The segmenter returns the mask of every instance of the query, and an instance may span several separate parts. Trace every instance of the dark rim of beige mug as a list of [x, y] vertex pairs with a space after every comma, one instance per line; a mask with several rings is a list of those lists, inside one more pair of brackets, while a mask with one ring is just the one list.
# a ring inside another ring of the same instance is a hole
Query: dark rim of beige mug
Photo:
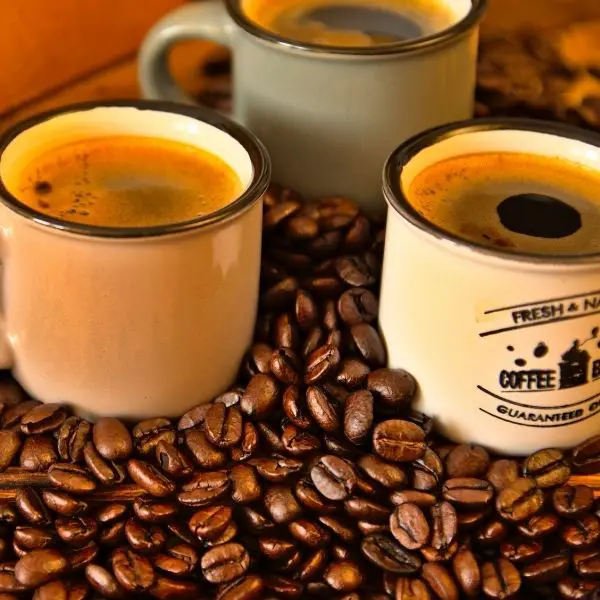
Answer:
[[401, 178], [404, 167], [420, 152], [444, 140], [465, 134], [503, 130], [551, 135], [588, 144], [600, 149], [600, 135], [584, 129], [556, 122], [523, 118], [486, 118], [459, 121], [431, 129], [416, 135], [405, 142], [392, 152], [385, 164], [383, 174], [383, 192], [388, 205], [410, 224], [424, 232], [442, 241], [449, 241], [459, 246], [469, 248], [483, 254], [510, 261], [546, 264], [573, 264], [585, 262], [596, 262], [600, 260], [600, 252], [584, 252], [570, 255], [527, 252], [508, 252], [464, 239], [449, 232], [432, 223], [419, 214], [409, 203], [401, 183]]
[[479, 24], [487, 8], [488, 0], [471, 0], [471, 7], [465, 17], [451, 26], [434, 34], [400, 42], [362, 47], [328, 46], [310, 43], [305, 43], [289, 38], [283, 37], [256, 25], [246, 17], [241, 7], [242, 0], [225, 0], [227, 10], [234, 21], [248, 33], [263, 40], [298, 51], [312, 53], [370, 57], [384, 56], [419, 52], [443, 45], [463, 35]]
[[14, 126], [0, 137], [0, 161], [4, 151], [11, 142], [23, 132], [52, 118], [70, 113], [86, 111], [101, 108], [131, 108], [156, 112], [170, 113], [196, 119], [219, 129], [238, 141], [249, 155], [253, 168], [252, 181], [245, 191], [234, 201], [211, 213], [189, 220], [170, 224], [147, 227], [115, 227], [90, 225], [66, 221], [39, 212], [23, 203], [8, 191], [0, 176], [0, 201], [7, 207], [20, 215], [41, 225], [71, 233], [92, 237], [126, 239], [156, 237], [204, 228], [232, 219], [244, 212], [259, 200], [268, 189], [271, 175], [271, 165], [269, 156], [264, 146], [251, 132], [215, 111], [199, 106], [189, 106], [160, 101], [130, 101], [87, 102], [71, 105], [37, 115]]

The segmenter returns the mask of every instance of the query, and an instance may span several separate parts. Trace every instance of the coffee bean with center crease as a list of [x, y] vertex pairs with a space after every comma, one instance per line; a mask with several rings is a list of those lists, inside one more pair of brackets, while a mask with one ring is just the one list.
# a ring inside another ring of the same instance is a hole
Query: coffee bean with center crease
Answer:
[[55, 528], [58, 535], [65, 543], [76, 547], [80, 547], [85, 545], [95, 537], [98, 531], [98, 524], [96, 520], [90, 517], [84, 516], [78, 517], [61, 517], [56, 519], [55, 524]]
[[147, 455], [154, 451], [157, 444], [161, 441], [170, 443], [174, 443], [176, 438], [175, 430], [171, 422], [165, 418], [154, 418], [139, 422], [135, 426], [132, 431], [135, 447], [138, 452], [143, 455]]
[[[451, 503], [442, 501], [437, 503], [430, 508], [431, 522], [431, 539], [430, 544], [433, 549], [444, 552], [448, 550], [453, 544], [456, 538], [458, 530], [458, 523], [456, 511]], [[448, 554], [454, 554], [451, 550]]]
[[287, 347], [274, 350], [270, 362], [270, 369], [272, 374], [282, 383], [288, 385], [296, 384], [300, 383], [301, 378], [300, 374], [301, 368], [300, 362], [295, 352]]
[[162, 440], [157, 443], [155, 450], [155, 454], [156, 462], [161, 469], [168, 475], [175, 478], [180, 478], [189, 476], [193, 471], [194, 465], [191, 459], [179, 448], [175, 444]]
[[196, 507], [208, 505], [222, 497], [228, 492], [230, 484], [226, 471], [214, 471], [197, 473], [187, 482], [183, 484], [177, 498], [180, 503], [189, 506]]
[[134, 550], [143, 554], [150, 554], [160, 551], [167, 542], [167, 536], [163, 529], [157, 526], [153, 525], [142, 524], [135, 519], [131, 518], [125, 522], [125, 536], [129, 544]]
[[594, 492], [590, 487], [579, 485], [574, 486], [570, 485], [565, 485], [554, 490], [552, 496], [552, 503], [557, 513], [561, 516], [567, 518], [577, 518], [589, 511], [594, 503]]
[[521, 575], [524, 581], [532, 585], [542, 585], [558, 581], [565, 575], [569, 567], [570, 562], [568, 553], [564, 552], [551, 553], [537, 561], [527, 565], [522, 568]]
[[39, 435], [33, 435], [26, 437], [22, 446], [19, 457], [20, 466], [25, 470], [43, 472], [48, 470], [51, 465], [57, 462], [58, 458], [52, 438], [44, 434]]
[[506, 559], [501, 558], [496, 561], [483, 563], [481, 572], [483, 584], [482, 584], [483, 590], [488, 597], [496, 599], [501, 599], [510, 598], [518, 592], [521, 586], [521, 578], [518, 570]]
[[150, 495], [157, 497], [164, 497], [174, 494], [176, 487], [174, 482], [167, 478], [150, 463], [136, 459], [130, 459], [127, 463], [127, 470], [131, 478]]
[[203, 431], [195, 430], [187, 430], [184, 437], [186, 445], [197, 464], [201, 467], [207, 469], [211, 469], [218, 468], [226, 464], [227, 460], [227, 454], [222, 450], [220, 450], [211, 444]]
[[34, 434], [38, 434], [58, 429], [66, 419], [67, 413], [65, 406], [53, 403], [46, 403], [34, 407], [24, 415], [21, 420], [21, 428], [22, 432], [28, 435]]
[[354, 492], [357, 484], [357, 477], [355, 469], [350, 462], [336, 456], [330, 455], [326, 455], [321, 457], [318, 461], [312, 468], [310, 473], [312, 481], [317, 489], [325, 498], [335, 501], [340, 501], [345, 499]]
[[334, 433], [339, 430], [341, 425], [339, 411], [339, 404], [333, 396], [327, 393], [323, 387], [319, 386], [309, 386], [306, 392], [306, 399], [307, 407], [312, 417], [323, 430], [329, 433]]
[[57, 438], [57, 444], [58, 452], [62, 460], [68, 462], [80, 462], [83, 457], [84, 448], [88, 440], [92, 427], [89, 422], [74, 416], [70, 416], [64, 421], [58, 431]]
[[250, 459], [250, 464], [256, 468], [257, 472], [260, 476], [268, 481], [275, 483], [281, 483], [291, 479], [302, 470], [304, 463], [296, 459], [278, 455], [274, 455], [270, 458], [266, 457], [262, 458]]
[[295, 385], [291, 385], [284, 391], [282, 406], [286, 416], [295, 425], [303, 429], [307, 429], [311, 426], [312, 421], [307, 411], [304, 393], [301, 392], [299, 387]]
[[368, 263], [362, 258], [358, 256], [344, 256], [335, 260], [335, 268], [338, 275], [346, 284], [356, 288], [369, 286], [375, 283], [376, 279]]
[[247, 386], [240, 403], [241, 410], [250, 417], [259, 419], [265, 416], [275, 408], [279, 398], [279, 387], [275, 379], [268, 375], [264, 374], [259, 374], [252, 377]]
[[312, 453], [320, 447], [320, 442], [318, 437], [308, 432], [298, 428], [294, 425], [289, 423], [284, 426], [281, 437], [281, 441], [286, 452], [294, 456], [300, 456]]
[[535, 484], [533, 480], [526, 478], [520, 478], [507, 487], [500, 491], [496, 500], [496, 507], [500, 515], [507, 520], [516, 522], [523, 521], [534, 515], [540, 511], [544, 503], [544, 496], [542, 491]]
[[482, 582], [482, 577], [480, 567], [474, 554], [468, 546], [462, 545], [452, 559], [452, 567], [455, 578], [462, 592], [469, 598], [477, 597], [480, 593]]
[[572, 464], [574, 469], [577, 473], [588, 474], [598, 473], [600, 470], [600, 434], [587, 440], [573, 449], [572, 454]]
[[397, 462], [408, 462], [419, 459], [424, 455], [426, 447], [425, 441], [425, 435], [422, 429], [416, 425], [408, 421], [394, 419], [381, 422], [375, 428], [373, 434], [373, 447], [376, 453], [385, 459]]
[[294, 491], [299, 502], [305, 507], [319, 514], [329, 514], [337, 511], [337, 506], [335, 503], [326, 501], [311, 481], [307, 479], [300, 479], [295, 485]]
[[359, 445], [363, 443], [367, 438], [370, 432], [373, 422], [374, 402], [373, 395], [368, 391], [364, 390], [360, 390], [353, 393], [347, 398], [344, 408], [344, 432], [347, 438], [353, 443]]
[[477, 508], [485, 506], [491, 503], [494, 497], [494, 491], [492, 485], [484, 479], [468, 478], [456, 478], [447, 480], [444, 484], [442, 490], [443, 497], [450, 502], [465, 508]]
[[333, 376], [339, 366], [341, 358], [340, 353], [337, 347], [331, 344], [327, 344], [318, 348], [311, 353], [307, 359], [305, 368], [304, 381], [307, 384], [314, 384]]
[[443, 463], [435, 451], [427, 447], [423, 456], [415, 461], [413, 461], [413, 487], [418, 490], [425, 491], [433, 491], [437, 489], [442, 478], [444, 469]]
[[417, 505], [410, 503], [406, 503], [396, 507], [389, 520], [389, 524], [390, 532], [399, 543], [405, 548], [409, 550], [418, 550], [429, 542], [430, 532], [429, 524], [422, 510]]
[[385, 571], [406, 575], [416, 573], [421, 567], [421, 558], [416, 554], [408, 551], [401, 546], [397, 541], [385, 534], [378, 533], [367, 536], [361, 541], [361, 550], [364, 555], [371, 563]]
[[249, 459], [256, 451], [258, 447], [258, 433], [254, 424], [249, 422], [245, 422], [242, 431], [242, 437], [238, 446], [230, 449], [231, 460], [235, 462], [242, 462]]
[[557, 487], [566, 483], [571, 475], [571, 470], [565, 458], [563, 451], [558, 449], [545, 449], [534, 453], [525, 460], [523, 466], [523, 475], [533, 479], [538, 487], [543, 488]]
[[486, 479], [492, 484], [497, 492], [509, 486], [521, 477], [518, 463], [516, 461], [508, 459], [500, 459], [491, 463], [486, 475]]
[[53, 549], [41, 549], [32, 551], [17, 561], [14, 572], [15, 578], [19, 583], [29, 588], [36, 587], [54, 579], [58, 578], [65, 574], [69, 567], [68, 562], [62, 553]]
[[182, 543], [178, 543], [169, 546], [164, 553], [156, 556], [153, 561], [155, 567], [169, 574], [176, 576], [183, 576], [191, 574], [195, 568], [199, 558], [197, 551], [192, 546]]
[[382, 367], [386, 364], [386, 352], [381, 338], [376, 329], [366, 323], [361, 323], [356, 325], [351, 326], [350, 331], [351, 339], [359, 354], [368, 365], [375, 368]]
[[127, 459], [133, 450], [133, 445], [131, 435], [123, 423], [118, 419], [111, 417], [102, 417], [94, 424], [93, 431], [93, 441], [96, 448], [104, 459], [117, 461]]
[[426, 563], [422, 569], [422, 577], [440, 600], [459, 600], [460, 594], [457, 586], [448, 568], [440, 563]]
[[46, 509], [37, 492], [32, 487], [26, 487], [17, 489], [15, 497], [15, 504], [20, 514], [25, 518], [27, 522], [33, 525], [46, 525], [50, 523], [50, 517]]
[[427, 585], [423, 580], [404, 577], [399, 577], [396, 582], [394, 593], [395, 593], [395, 600], [433, 600], [429, 589]]
[[210, 550], [203, 555], [200, 563], [203, 575], [208, 582], [216, 584], [226, 583], [231, 581], [242, 575], [248, 570], [250, 563], [250, 557], [244, 546], [238, 543], [227, 543]]
[[600, 518], [595, 515], [585, 515], [580, 518], [564, 524], [560, 534], [563, 541], [569, 546], [575, 548], [586, 548], [597, 544], [600, 540]]
[[517, 525], [520, 533], [528, 537], [536, 539], [541, 539], [554, 533], [559, 528], [560, 520], [558, 516], [552, 513], [542, 513], [544, 514], [535, 515]]
[[254, 469], [251, 465], [244, 464], [234, 466], [229, 472], [229, 477], [231, 484], [231, 497], [234, 502], [238, 504], [248, 504], [260, 499], [262, 490]]
[[0, 430], [0, 471], [4, 471], [13, 461], [21, 447], [21, 439], [19, 435], [16, 431], [8, 430]]
[[141, 593], [149, 589], [155, 583], [155, 571], [150, 561], [145, 557], [131, 550], [124, 548], [116, 550], [112, 555], [111, 560], [113, 572], [117, 580], [124, 589], [133, 593]]
[[297, 349], [299, 345], [299, 331], [297, 326], [292, 317], [289, 313], [281, 313], [275, 320], [273, 331], [273, 341], [275, 346], [294, 349]]
[[337, 304], [337, 308], [341, 319], [349, 326], [357, 325], [363, 323], [372, 323], [376, 318], [379, 310], [377, 297], [369, 290], [361, 288], [354, 288], [344, 292], [340, 297]]
[[240, 441], [242, 435], [243, 419], [240, 410], [235, 406], [227, 408], [223, 403], [213, 403], [211, 407], [206, 415], [204, 423], [204, 431], [209, 441], [213, 444], [222, 448], [234, 446]]
[[310, 294], [305, 290], [300, 289], [296, 291], [295, 308], [295, 317], [299, 327], [304, 330], [308, 330], [316, 325], [318, 321], [318, 307], [311, 294]]
[[404, 409], [408, 407], [416, 391], [416, 382], [410, 374], [400, 369], [396, 370], [386, 368], [382, 368], [374, 371], [369, 374], [367, 380], [367, 388], [373, 395], [379, 405], [395, 410]]
[[87, 466], [93, 475], [104, 485], [110, 486], [122, 482], [126, 476], [126, 472], [124, 467], [111, 461], [105, 460], [97, 451], [93, 443], [89, 441], [85, 446], [83, 455]]
[[190, 519], [188, 524], [191, 532], [200, 540], [212, 540], [217, 538], [225, 531], [232, 521], [233, 512], [231, 508], [226, 506], [217, 504], [203, 508], [195, 512]]

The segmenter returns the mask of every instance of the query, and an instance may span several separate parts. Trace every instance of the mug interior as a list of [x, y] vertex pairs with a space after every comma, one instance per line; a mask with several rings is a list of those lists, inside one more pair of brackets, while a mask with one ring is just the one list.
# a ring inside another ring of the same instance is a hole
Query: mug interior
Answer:
[[[79, 233], [112, 237], [133, 237], [157, 235], [189, 228], [229, 216], [260, 197], [266, 190], [270, 173], [269, 159], [263, 147], [250, 133], [226, 119], [206, 111], [215, 124], [202, 119], [203, 111], [195, 108], [167, 109], [155, 108], [153, 103], [141, 103], [137, 105], [111, 105], [82, 108], [75, 107], [40, 117], [31, 124], [25, 123], [7, 135], [7, 141], [0, 145], [0, 199], [11, 208], [39, 222]], [[102, 227], [55, 219], [19, 202], [17, 186], [19, 174], [34, 158], [71, 142], [110, 136], [132, 136], [164, 139], [184, 143], [216, 155], [232, 168], [241, 181], [242, 189], [238, 198], [221, 209], [193, 220], [163, 226], [132, 228]]]

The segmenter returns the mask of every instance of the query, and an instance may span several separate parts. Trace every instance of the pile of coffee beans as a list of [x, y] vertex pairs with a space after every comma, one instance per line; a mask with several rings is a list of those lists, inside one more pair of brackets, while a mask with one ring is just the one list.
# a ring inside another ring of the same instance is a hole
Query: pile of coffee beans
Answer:
[[196, 406], [176, 420], [156, 418], [128, 425], [115, 418], [102, 418], [93, 424], [71, 414], [67, 407], [30, 400], [13, 381], [0, 386], [0, 508], [0, 600], [122, 598], [131, 594], [160, 599], [241, 600], [319, 598], [351, 600], [413, 600], [473, 598], [600, 598], [600, 503], [591, 487], [574, 484], [573, 473], [600, 473], [600, 435], [567, 452], [546, 448], [522, 460], [490, 456], [482, 446], [451, 444], [435, 435], [432, 419], [410, 408], [417, 384], [408, 372], [386, 369], [386, 352], [376, 326], [384, 228], [363, 216], [351, 202], [337, 197], [305, 204], [291, 191], [274, 187], [265, 200], [262, 288], [255, 341], [242, 364], [238, 385], [207, 405]]

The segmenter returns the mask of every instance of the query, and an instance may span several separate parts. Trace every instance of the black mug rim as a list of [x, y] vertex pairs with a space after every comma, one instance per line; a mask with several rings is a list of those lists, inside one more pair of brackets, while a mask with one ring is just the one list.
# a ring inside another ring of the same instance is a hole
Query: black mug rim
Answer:
[[183, 105], [164, 101], [140, 100], [117, 100], [113, 101], [96, 101], [73, 104], [38, 114], [15, 125], [0, 137], [0, 159], [10, 143], [27, 130], [58, 116], [101, 108], [129, 108], [174, 114], [192, 118], [217, 128], [238, 141], [249, 155], [253, 168], [252, 181], [245, 191], [234, 201], [215, 211], [190, 220], [169, 224], [145, 227], [122, 227], [100, 226], [72, 222], [46, 215], [23, 203], [8, 190], [0, 174], [0, 201], [11, 210], [29, 220], [50, 228], [70, 233], [97, 238], [129, 239], [154, 237], [174, 234], [208, 227], [233, 218], [244, 212], [259, 200], [266, 192], [270, 183], [271, 171], [271, 162], [266, 149], [253, 133], [217, 112], [204, 107]]
[[484, 245], [455, 235], [439, 227], [426, 219], [411, 206], [401, 184], [402, 171], [418, 153], [444, 140], [465, 134], [505, 130], [523, 131], [540, 134], [548, 134], [588, 144], [600, 149], [600, 135], [578, 127], [557, 122], [524, 118], [513, 118], [491, 117], [462, 120], [427, 130], [410, 138], [393, 151], [386, 161], [383, 172], [383, 188], [384, 196], [389, 207], [410, 224], [430, 236], [483, 254], [504, 260], [551, 265], [568, 265], [600, 261], [600, 252], [584, 252], [573, 254], [529, 252], [510, 252]]
[[255, 24], [246, 18], [240, 6], [242, 0], [225, 0], [227, 11], [235, 23], [251, 35], [260, 39], [286, 48], [309, 53], [370, 57], [406, 54], [418, 52], [439, 46], [463, 35], [478, 25], [485, 13], [489, 0], [471, 0], [471, 6], [468, 13], [460, 20], [449, 27], [433, 34], [409, 40], [373, 46], [362, 47], [328, 46], [300, 41], [278, 35]]

